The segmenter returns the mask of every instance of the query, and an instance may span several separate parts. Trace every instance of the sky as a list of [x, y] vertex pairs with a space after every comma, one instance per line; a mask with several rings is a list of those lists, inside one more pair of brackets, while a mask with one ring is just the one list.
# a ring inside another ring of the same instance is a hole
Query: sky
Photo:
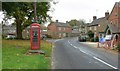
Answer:
[[88, 23], [92, 21], [93, 20], [93, 16], [97, 16], [97, 18], [103, 17], [105, 16], [105, 12], [109, 11], [107, 12], [111, 13], [111, 11], [115, 3], [115, 2], [119, 2], [120, 0], [55, 0], [59, 2], [55, 5], [53, 6], [52, 6], [55, 10], [54, 12], [50, 13], [48, 13], [52, 16], [52, 20], [60, 20], [58, 21], [63, 22], [70, 21], [72, 19], [78, 19], [76, 20], [83, 19]]
[[[73, 19], [77, 19], [78, 20], [83, 19], [87, 22], [85, 23], [89, 23], [92, 22], [93, 18], [93, 16], [97, 16], [97, 18], [103, 17], [105, 16], [105, 12], [109, 11], [107, 12], [111, 13], [111, 11], [115, 3], [115, 2], [119, 2], [120, 0], [53, 0], [59, 3], [55, 4], [57, 5], [52, 5], [52, 9], [53, 7], [55, 11], [53, 12], [48, 12], [48, 15], [49, 13], [52, 17], [52, 18], [53, 21], [57, 20], [61, 22], [71, 21], [69, 20]], [[1, 12], [0, 13], [0, 23], [2, 20], [3, 16]], [[8, 23], [12, 23], [12, 21], [11, 21]]]

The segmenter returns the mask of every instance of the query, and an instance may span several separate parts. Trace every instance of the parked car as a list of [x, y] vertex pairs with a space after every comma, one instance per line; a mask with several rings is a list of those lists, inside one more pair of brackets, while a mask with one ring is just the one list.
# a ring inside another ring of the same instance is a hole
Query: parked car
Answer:
[[42, 40], [46, 40], [47, 36], [45, 35], [41, 35], [41, 38]]
[[86, 42], [86, 36], [79, 36], [78, 39], [78, 41], [82, 42]]
[[6, 38], [7, 39], [15, 39], [17, 37], [13, 34], [8, 34]]

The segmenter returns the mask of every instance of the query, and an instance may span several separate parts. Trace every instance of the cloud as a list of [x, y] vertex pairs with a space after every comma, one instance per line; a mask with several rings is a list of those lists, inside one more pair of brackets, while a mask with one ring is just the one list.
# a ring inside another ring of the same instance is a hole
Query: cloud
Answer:
[[92, 16], [96, 15], [98, 18], [101, 17], [103, 17], [105, 12], [106, 12], [108, 9], [110, 13], [116, 1], [117, 2], [120, 0], [59, 0], [59, 3], [58, 4], [54, 6], [55, 10], [54, 13], [52, 13], [53, 20], [56, 20], [57, 19], [63, 22], [67, 21], [68, 20], [76, 18], [77, 19], [82, 19], [80, 18], [84, 19], [88, 22], [90, 21], [88, 20], [92, 20]]

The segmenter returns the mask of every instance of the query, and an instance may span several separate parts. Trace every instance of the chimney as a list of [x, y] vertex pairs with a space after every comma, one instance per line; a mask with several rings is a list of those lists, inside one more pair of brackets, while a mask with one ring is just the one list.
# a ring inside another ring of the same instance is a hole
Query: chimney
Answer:
[[68, 21], [65, 22], [68, 23]]
[[97, 19], [97, 17], [95, 16], [93, 16], [93, 21]]
[[58, 20], [55, 21], [58, 23]]
[[105, 17], [108, 21], [109, 16], [109, 12], [105, 12]]

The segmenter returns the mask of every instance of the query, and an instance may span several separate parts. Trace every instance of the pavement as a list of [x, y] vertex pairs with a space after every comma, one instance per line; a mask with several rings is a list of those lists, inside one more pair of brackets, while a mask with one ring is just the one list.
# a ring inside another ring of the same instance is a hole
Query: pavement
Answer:
[[97, 42], [80, 42], [80, 43], [88, 45], [92, 47], [97, 47]]
[[[91, 47], [95, 47], [94, 48], [109, 52], [110, 53], [116, 54], [120, 54], [117, 50], [112, 49], [108, 48], [104, 48], [100, 47], [98, 48], [98, 42], [80, 42], [80, 43], [87, 45]], [[100, 44], [100, 43], [99, 42], [99, 44]]]
[[[92, 44], [92, 45], [92, 46], [88, 45], [81, 43], [78, 41], [77, 42], [77, 38], [66, 38], [62, 39], [56, 40], [51, 40], [51, 42], [55, 41], [54, 42], [52, 57], [52, 69], [120, 69], [118, 67], [118, 56], [117, 54], [109, 53], [106, 51], [101, 50], [94, 47], [93, 46], [92, 48], [93, 44], [94, 43], [88, 43], [91, 44]], [[109, 71], [111, 70], [107, 70]]]

